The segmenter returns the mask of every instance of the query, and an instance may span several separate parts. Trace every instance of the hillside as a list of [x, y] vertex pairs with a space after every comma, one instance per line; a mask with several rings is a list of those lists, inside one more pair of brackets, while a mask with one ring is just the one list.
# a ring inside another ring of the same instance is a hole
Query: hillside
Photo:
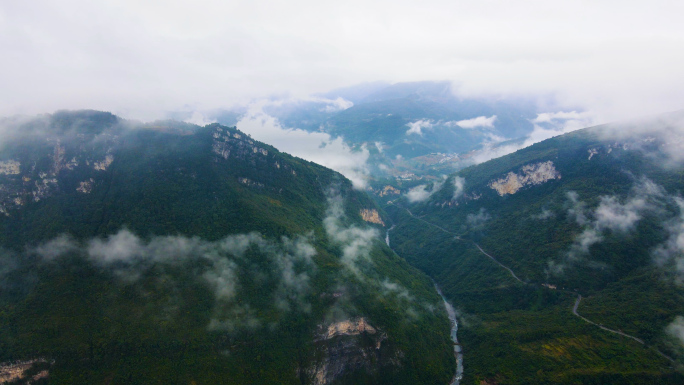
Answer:
[[286, 154], [231, 127], [215, 124], [202, 127], [171, 121], [142, 124], [97, 111], [64, 111], [35, 118], [5, 120], [0, 152], [0, 259], [0, 346], [1, 376], [16, 370], [26, 381], [58, 383], [335, 384], [353, 383], [428, 384], [448, 382], [456, 369], [445, 310], [429, 279], [397, 257], [383, 242], [385, 216], [366, 195], [352, 189], [350, 182], [336, 172]]
[[465, 352], [466, 384], [583, 383], [681, 383], [684, 352], [678, 326], [684, 311], [684, 289], [681, 285], [681, 227], [684, 172], [681, 161], [681, 112], [637, 121], [589, 128], [550, 139], [503, 157], [462, 170], [435, 187], [425, 187], [423, 197], [412, 205], [404, 196], [385, 207], [396, 227], [391, 233], [391, 245], [402, 257], [434, 278], [461, 313], [462, 328], [458, 332]]

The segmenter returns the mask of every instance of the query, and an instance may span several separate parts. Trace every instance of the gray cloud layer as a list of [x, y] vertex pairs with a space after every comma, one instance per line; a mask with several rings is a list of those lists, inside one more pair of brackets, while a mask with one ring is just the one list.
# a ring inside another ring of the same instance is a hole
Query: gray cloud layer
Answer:
[[66, 0], [59, 2], [40, 0], [32, 2], [1, 2], [0, 7], [0, 49], [3, 53], [0, 76], [3, 89], [0, 114], [48, 112], [60, 108], [101, 108], [135, 118], [157, 118], [160, 112], [188, 107], [199, 109], [221, 107], [260, 96], [286, 93], [302, 96], [364, 81], [454, 80], [460, 94], [542, 93], [556, 92], [561, 100], [590, 107], [606, 119], [678, 109], [684, 105], [684, 76], [681, 70], [684, 64], [684, 27], [679, 16], [684, 13], [684, 5], [668, 0], [585, 3], [531, 0], [522, 7], [516, 2], [457, 2], [436, 0], [420, 3], [390, 1], [329, 3], [301, 0], [286, 3], [202, 0], [191, 3], [175, 0], [160, 2]]

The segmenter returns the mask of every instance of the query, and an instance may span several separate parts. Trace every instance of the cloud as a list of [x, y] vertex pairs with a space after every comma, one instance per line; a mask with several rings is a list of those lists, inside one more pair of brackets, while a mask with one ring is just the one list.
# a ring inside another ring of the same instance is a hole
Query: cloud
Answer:
[[277, 119], [263, 112], [263, 108], [270, 102], [266, 100], [261, 100], [250, 105], [246, 114], [237, 124], [237, 128], [256, 139], [273, 145], [280, 150], [290, 154], [322, 165], [339, 172], [352, 181], [356, 188], [366, 188], [369, 171], [366, 163], [370, 154], [365, 146], [355, 149], [350, 148], [341, 138], [332, 139], [330, 135], [318, 132], [313, 133], [298, 129], [285, 129]]
[[[104, 238], [96, 238], [81, 243], [66, 235], [60, 236], [29, 251], [54, 264], [61, 257], [70, 255], [83, 257], [101, 268], [109, 270], [125, 284], [130, 284], [139, 280], [148, 272], [161, 267], [181, 267], [191, 264], [194, 277], [197, 281], [204, 284], [213, 292], [215, 302], [208, 328], [230, 330], [242, 327], [257, 327], [260, 323], [255, 312], [244, 299], [237, 301], [241, 294], [241, 280], [255, 280], [250, 275], [258, 275], [260, 280], [274, 280], [276, 289], [272, 292], [264, 291], [263, 296], [271, 296], [274, 306], [281, 311], [310, 311], [311, 306], [307, 300], [310, 289], [310, 274], [315, 273], [315, 265], [313, 261], [316, 251], [310, 241], [312, 234], [292, 238], [282, 237], [279, 241], [269, 240], [257, 233], [231, 235], [216, 241], [206, 241], [196, 237], [172, 236], [160, 236], [144, 239], [124, 228], [116, 233]], [[249, 250], [258, 253], [267, 260], [267, 267], [257, 270], [245, 256]]]
[[533, 219], [544, 220], [555, 217], [555, 214], [551, 211], [545, 208], [543, 208], [540, 214], [532, 215], [532, 217]]
[[341, 263], [350, 271], [358, 277], [361, 277], [360, 271], [357, 264], [361, 261], [370, 261], [370, 253], [374, 243], [380, 239], [380, 234], [377, 229], [371, 227], [361, 228], [354, 225], [346, 226], [343, 223], [345, 216], [342, 197], [338, 194], [331, 192], [328, 201], [328, 208], [326, 217], [323, 223], [328, 237], [335, 245], [340, 246], [342, 250]]
[[684, 163], [684, 113], [680, 112], [665, 114], [628, 121], [624, 121], [606, 125], [599, 133], [601, 139], [605, 141], [611, 141], [611, 147], [626, 150], [639, 151], [648, 156], [657, 158], [657, 162], [666, 167], [681, 167]]
[[441, 180], [435, 181], [432, 183], [431, 187], [428, 187], [428, 184], [419, 185], [411, 188], [404, 194], [410, 203], [422, 202], [426, 200], [435, 193], [441, 189], [443, 185], [446, 180], [446, 176], [443, 176]]
[[[586, 256], [590, 254], [590, 248], [603, 240], [605, 232], [611, 232], [621, 234], [626, 234], [632, 231], [646, 212], [659, 212], [661, 206], [666, 198], [664, 189], [647, 178], [643, 177], [635, 181], [628, 198], [620, 199], [616, 196], [602, 196], [598, 205], [594, 210], [589, 210], [585, 202], [581, 201], [578, 194], [573, 191], [567, 192], [568, 204], [568, 216], [584, 229], [575, 238], [569, 249], [565, 254], [566, 262], [575, 263], [584, 260]], [[559, 274], [566, 266], [562, 262], [552, 264], [552, 270]]]
[[381, 79], [394, 82], [433, 79], [452, 79], [462, 95], [519, 93], [532, 94], [554, 93], [561, 102], [591, 107], [609, 118], [672, 110], [684, 106], [681, 46], [684, 30], [677, 16], [682, 14], [682, 6], [676, 2], [660, 0], [648, 3], [629, 1], [616, 8], [614, 4], [597, 2], [582, 7], [532, 0], [526, 10], [506, 1], [465, 4], [440, 0], [431, 0], [425, 5], [380, 0], [370, 5], [357, 0], [332, 5], [303, 0], [280, 4], [202, 0], [192, 4], [176, 0], [159, 3], [144, 3], [128, 0], [113, 2], [90, 2], [67, 0], [57, 3], [41, 0], [27, 4], [5, 1], [0, 9], [0, 48], [5, 59], [0, 64], [3, 88], [0, 114], [47, 112], [62, 108], [93, 108], [117, 112], [128, 118], [161, 118], [164, 112], [192, 103], [202, 109], [219, 108], [269, 95], [288, 93], [303, 96], [342, 86]]
[[597, 120], [596, 115], [589, 113], [578, 113], [574, 111], [566, 113], [562, 112], [544, 113], [538, 114], [537, 118], [533, 119], [533, 130], [524, 138], [502, 144], [508, 140], [502, 137], [491, 134], [487, 135], [488, 140], [483, 143], [482, 149], [475, 151], [470, 158], [472, 163], [477, 164], [512, 153], [520, 149], [528, 147], [536, 143], [583, 128], [591, 126], [596, 124]]
[[428, 128], [432, 128], [434, 126], [433, 125], [431, 120], [420, 120], [410, 123], [406, 125], [409, 126], [409, 130], [406, 131], [406, 135], [416, 134], [422, 136], [422, 129]]
[[467, 225], [474, 229], [478, 229], [482, 227], [485, 223], [491, 219], [491, 217], [484, 208], [480, 208], [479, 212], [476, 214], [468, 214], [466, 218]]
[[678, 315], [673, 322], [669, 324], [666, 328], [666, 333], [675, 339], [680, 346], [680, 347], [684, 347], [684, 317]]
[[494, 123], [497, 119], [496, 114], [490, 117], [482, 116], [470, 119], [453, 122], [448, 122], [444, 125], [452, 126], [454, 125], [466, 129], [473, 129], [482, 127], [483, 128], [494, 128]]
[[345, 110], [352, 107], [354, 104], [353, 102], [346, 100], [341, 97], [339, 97], [333, 100], [327, 99], [317, 99], [316, 101], [322, 102], [326, 104], [324, 111], [328, 113], [331, 113], [340, 111]]
[[584, 114], [574, 111], [566, 112], [561, 111], [557, 112], [538, 113], [536, 118], [531, 121], [534, 123], [551, 123], [558, 120], [577, 120], [583, 118]]
[[207, 118], [204, 114], [198, 111], [194, 111], [191, 116], [191, 117], [185, 120], [184, 121], [184, 122], [197, 125], [200, 126], [204, 126], [209, 124], [216, 123], [216, 120]]
[[456, 200], [463, 195], [464, 191], [465, 183], [465, 178], [463, 178], [459, 176], [454, 176], [453, 182], [454, 186], [454, 191], [453, 195], [452, 200]]
[[665, 267], [675, 275], [675, 281], [680, 285], [684, 284], [684, 200], [680, 197], [673, 198], [679, 210], [679, 215], [666, 223], [665, 227], [669, 235], [667, 240], [662, 244], [657, 246], [652, 252], [654, 258], [658, 266]]

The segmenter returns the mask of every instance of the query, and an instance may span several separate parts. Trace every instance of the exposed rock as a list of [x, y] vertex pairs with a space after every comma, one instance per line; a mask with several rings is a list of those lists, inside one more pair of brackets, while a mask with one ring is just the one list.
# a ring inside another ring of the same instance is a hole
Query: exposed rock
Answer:
[[241, 183], [248, 186], [249, 187], [256, 187], [261, 188], [265, 187], [265, 185], [259, 182], [256, 182], [247, 178], [241, 177], [239, 177], [238, 180]]
[[46, 369], [41, 371], [34, 375], [30, 376], [26, 375], [27, 371], [36, 365], [44, 364], [48, 366], [48, 361], [44, 359], [33, 359], [31, 360], [0, 363], [0, 384], [12, 382], [13, 383], [22, 383], [29, 384], [40, 379], [48, 378], [50, 372]]
[[519, 174], [517, 173], [509, 172], [505, 178], [491, 181], [488, 186], [496, 191], [501, 196], [508, 194], [514, 194], [526, 185], [538, 185], [553, 179], [560, 179], [561, 175], [555, 168], [552, 161], [547, 161], [523, 166]]
[[20, 162], [14, 160], [10, 160], [8, 161], [4, 161], [0, 162], [0, 175], [15, 175], [20, 174], [20, 166], [21, 166]]
[[355, 319], [347, 320], [334, 323], [328, 326], [327, 331], [324, 336], [325, 339], [330, 339], [336, 336], [341, 335], [357, 335], [366, 332], [370, 334], [374, 334], [377, 332], [376, 329], [369, 324], [364, 317]]
[[381, 197], [391, 195], [400, 195], [401, 191], [392, 186], [388, 185], [386, 186], [377, 194]]
[[94, 168], [95, 170], [104, 171], [110, 166], [114, 159], [115, 158], [111, 155], [107, 155], [103, 161], [97, 162], [94, 163]]
[[360, 214], [363, 220], [367, 222], [378, 224], [385, 226], [385, 224], [380, 217], [379, 214], [376, 209], [360, 209]]
[[86, 194], [91, 192], [92, 190], [94, 181], [92, 177], [87, 181], [83, 181], [79, 183], [79, 187], [76, 190], [79, 192], [84, 193]]
[[59, 140], [54, 148], [53, 159], [53, 166], [52, 175], [58, 175], [60, 170], [65, 167], [63, 163], [64, 161], [65, 150], [63, 146], [61, 146]]
[[35, 189], [31, 193], [35, 202], [41, 201], [39, 200], [48, 196], [51, 188], [51, 186], [56, 186], [58, 182], [56, 178], [46, 178], [39, 181], [35, 181]]
[[376, 372], [381, 366], [400, 366], [404, 357], [403, 353], [399, 351], [394, 351], [382, 342], [387, 340], [387, 335], [369, 324], [364, 317], [334, 323], [325, 327], [321, 325], [320, 337], [317, 341], [316, 358], [309, 367], [300, 371], [300, 376], [304, 376], [312, 383], [316, 385], [326, 385], [334, 382], [345, 375], [361, 370], [371, 373]]

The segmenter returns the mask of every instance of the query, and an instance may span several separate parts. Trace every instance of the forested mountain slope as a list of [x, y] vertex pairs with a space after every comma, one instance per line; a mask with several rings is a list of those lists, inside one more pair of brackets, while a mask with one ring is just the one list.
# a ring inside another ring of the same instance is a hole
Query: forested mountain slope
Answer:
[[215, 124], [202, 127], [176, 122], [135, 123], [97, 111], [61, 112], [32, 119], [11, 119], [1, 122], [4, 128], [0, 151], [0, 279], [0, 362], [17, 361], [23, 379], [54, 383], [315, 384], [350, 383], [448, 383], [455, 367], [447, 317], [429, 279], [391, 252], [382, 240], [386, 218], [366, 195], [352, 189], [349, 180], [328, 169], [288, 155], [233, 128]]
[[[679, 383], [684, 380], [680, 371], [683, 356], [681, 327], [684, 304], [682, 281], [682, 233], [684, 174], [682, 163], [682, 113], [676, 113], [639, 121], [589, 128], [544, 141], [504, 157], [462, 170], [448, 178], [441, 188], [428, 189], [424, 201], [411, 205], [404, 197], [386, 206], [396, 227], [391, 234], [391, 245], [401, 256], [433, 277], [456, 307], [461, 308], [463, 327], [458, 334], [465, 351], [466, 383]], [[581, 294], [576, 315], [572, 311]]]

